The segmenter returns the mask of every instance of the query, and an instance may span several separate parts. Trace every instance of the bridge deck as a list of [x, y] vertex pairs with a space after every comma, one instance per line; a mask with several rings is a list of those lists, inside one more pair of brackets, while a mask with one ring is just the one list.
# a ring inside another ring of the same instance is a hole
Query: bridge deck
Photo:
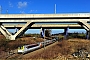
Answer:
[[[76, 24], [35, 24], [31, 26], [30, 29], [33, 29], [31, 28], [36, 29], [34, 28], [39, 29], [42, 27], [43, 28], [52, 28], [53, 30], [53, 28], [57, 29], [61, 29], [62, 27], [62, 29], [68, 27], [71, 29], [79, 29], [77, 28], [81, 29], [85, 29], [82, 27], [80, 26], [82, 25]], [[9, 29], [13, 29], [18, 28], [19, 29], [23, 27], [25, 25], [23, 24], [3, 24], [4, 26], [5, 27]]]
[[0, 18], [56, 18], [54, 17], [58, 18], [65, 17], [63, 18], [68, 17], [90, 17], [90, 13], [74, 13], [72, 14], [0, 14]]

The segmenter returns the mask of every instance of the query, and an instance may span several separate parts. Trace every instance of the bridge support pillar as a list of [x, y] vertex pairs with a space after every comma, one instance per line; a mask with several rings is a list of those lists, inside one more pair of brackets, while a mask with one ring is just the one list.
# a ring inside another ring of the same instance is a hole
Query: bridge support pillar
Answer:
[[45, 28], [41, 28], [40, 33], [41, 37], [44, 38], [44, 32], [45, 34], [44, 29]]
[[11, 37], [10, 35], [8, 39], [11, 40], [15, 40], [16, 39], [15, 35], [11, 35]]
[[23, 34], [28, 28], [28, 27], [32, 25], [31, 22], [32, 21], [28, 22], [18, 31], [17, 30], [13, 36], [3, 25], [0, 25], [0, 31], [6, 38], [7, 39], [11, 40], [15, 40], [15, 39]]
[[28, 22], [18, 31], [16, 33], [13, 37], [17, 38], [18, 37], [22, 35], [22, 33], [23, 35], [25, 31], [32, 25], [31, 21]]
[[68, 33], [69, 27], [68, 27], [64, 29], [64, 39], [67, 40], [68, 38]]
[[87, 31], [86, 34], [86, 39], [88, 39], [89, 41], [90, 37], [90, 31]]
[[11, 37], [9, 37], [13, 35], [2, 25], [0, 25], [0, 31], [6, 38], [7, 39], [11, 39]]
[[18, 31], [17, 27], [16, 29], [15, 27], [15, 33], [19, 32]]

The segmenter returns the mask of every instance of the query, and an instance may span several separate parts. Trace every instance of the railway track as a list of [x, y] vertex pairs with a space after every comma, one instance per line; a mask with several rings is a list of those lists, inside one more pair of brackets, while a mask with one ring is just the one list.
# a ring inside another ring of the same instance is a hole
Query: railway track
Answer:
[[22, 56], [22, 60], [24, 58], [25, 59], [29, 58], [29, 57], [41, 52], [45, 52], [43, 51], [51, 47], [52, 46], [56, 45], [58, 42], [56, 42], [52, 44], [47, 46], [44, 48], [39, 49], [30, 53], [26, 54]]
[[18, 54], [16, 51], [14, 54], [10, 55], [7, 57], [5, 58], [8, 59], [23, 59], [24, 57], [24, 59], [28, 58], [33, 55], [37, 53], [37, 52], [41, 52], [45, 50], [46, 49], [50, 48], [49, 47], [53, 46], [59, 42], [55, 42], [55, 43], [49, 45], [45, 47], [45, 49], [44, 48], [39, 49], [29, 53], [22, 55], [24, 54]]

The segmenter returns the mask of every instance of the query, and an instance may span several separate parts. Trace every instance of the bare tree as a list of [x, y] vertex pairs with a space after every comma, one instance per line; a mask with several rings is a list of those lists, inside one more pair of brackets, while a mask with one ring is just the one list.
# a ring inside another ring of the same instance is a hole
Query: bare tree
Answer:
[[46, 29], [45, 31], [45, 35], [46, 37], [50, 37], [51, 35], [51, 30], [50, 29]]

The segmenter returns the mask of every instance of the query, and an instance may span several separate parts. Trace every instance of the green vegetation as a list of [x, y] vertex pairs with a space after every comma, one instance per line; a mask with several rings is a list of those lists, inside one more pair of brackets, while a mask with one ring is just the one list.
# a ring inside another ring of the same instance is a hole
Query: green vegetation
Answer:
[[69, 39], [72, 38], [77, 38], [86, 39], [86, 34], [82, 33], [70, 33], [68, 37]]
[[[77, 33], [73, 32], [75, 33], [68, 33], [67, 39], [78, 38], [82, 39], [86, 39], [86, 34], [85, 33], [81, 33], [75, 32]], [[54, 34], [51, 36], [58, 36], [59, 38], [59, 40], [63, 40], [64, 38], [64, 33], [59, 33], [61, 34]]]
[[64, 36], [62, 35], [58, 35], [58, 39], [61, 40], [65, 39], [64, 38]]

